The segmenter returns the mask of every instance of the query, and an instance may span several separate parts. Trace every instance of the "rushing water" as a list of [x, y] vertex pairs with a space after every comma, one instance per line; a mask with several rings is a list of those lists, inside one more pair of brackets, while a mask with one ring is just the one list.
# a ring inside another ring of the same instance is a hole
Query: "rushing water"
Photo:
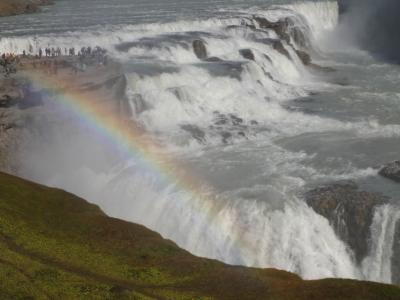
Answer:
[[[400, 145], [400, 71], [397, 66], [378, 61], [352, 44], [337, 26], [338, 10], [336, 2], [328, 1], [315, 2], [239, 0], [203, 1], [59, 0], [55, 6], [49, 7], [39, 14], [0, 19], [0, 52], [51, 46], [77, 47], [98, 45], [107, 49], [113, 58], [123, 63], [128, 84], [126, 92], [134, 121], [159, 140], [204, 189], [199, 193], [164, 179], [153, 171], [138, 168], [134, 158], [126, 157], [122, 160], [105, 158], [101, 141], [88, 137], [86, 132], [75, 133], [67, 139], [54, 129], [58, 138], [41, 140], [25, 161], [26, 176], [38, 181], [67, 189], [99, 204], [108, 214], [146, 225], [195, 254], [219, 259], [228, 263], [265, 267], [274, 267], [295, 272], [307, 278], [341, 277], [391, 282], [390, 264], [395, 224], [399, 218], [396, 202], [400, 191], [397, 186], [377, 176], [378, 166], [398, 158]], [[360, 266], [355, 263], [349, 250], [335, 235], [327, 220], [318, 215], [304, 203], [301, 194], [316, 184], [347, 179], [355, 180], [366, 188], [393, 196], [393, 203], [377, 210], [372, 227], [370, 254]], [[290, 15], [295, 21], [295, 26], [307, 33], [314, 62], [338, 70], [332, 73], [312, 71], [304, 66], [289, 46], [284, 46], [291, 55], [291, 60], [264, 41], [278, 38], [272, 30], [250, 30], [243, 24], [253, 24], [255, 15], [275, 20]], [[221, 61], [206, 62], [198, 59], [191, 48], [194, 38], [205, 41], [209, 57], [218, 57]], [[238, 52], [242, 49], [252, 49], [256, 61], [245, 60]]]

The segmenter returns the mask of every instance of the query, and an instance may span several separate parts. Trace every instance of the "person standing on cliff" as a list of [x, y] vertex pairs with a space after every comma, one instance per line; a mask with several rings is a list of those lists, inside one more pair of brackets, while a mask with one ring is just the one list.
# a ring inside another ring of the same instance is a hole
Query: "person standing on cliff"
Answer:
[[43, 58], [42, 57], [42, 53], [43, 54], [42, 48], [39, 48], [39, 59]]

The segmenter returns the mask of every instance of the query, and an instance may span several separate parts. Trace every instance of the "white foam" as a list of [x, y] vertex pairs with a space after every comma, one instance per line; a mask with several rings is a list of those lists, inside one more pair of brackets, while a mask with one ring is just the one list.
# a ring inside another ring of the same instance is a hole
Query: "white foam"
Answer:
[[[349, 250], [337, 237], [327, 220], [313, 212], [297, 195], [308, 180], [361, 178], [376, 175], [376, 170], [351, 168], [346, 174], [335, 172], [323, 175], [303, 162], [311, 157], [304, 153], [293, 153], [273, 145], [276, 139], [310, 133], [338, 132], [357, 137], [400, 137], [400, 125], [383, 125], [372, 119], [356, 122], [345, 122], [319, 116], [290, 111], [282, 107], [283, 102], [307, 95], [307, 87], [321, 88], [322, 84], [316, 83], [286, 42], [281, 42], [291, 56], [291, 60], [267, 43], [259, 42], [260, 38], [278, 38], [272, 31], [254, 32], [241, 28], [225, 28], [229, 25], [241, 25], [242, 16], [222, 19], [215, 18], [199, 21], [180, 21], [164, 24], [114, 26], [77, 32], [6, 38], [0, 39], [0, 52], [19, 52], [32, 46], [36, 52], [39, 47], [56, 46], [65, 47], [100, 46], [107, 49], [111, 55], [126, 64], [139, 62], [146, 67], [172, 68], [168, 71], [142, 72], [134, 69], [127, 76], [127, 95], [133, 111], [132, 117], [148, 131], [163, 140], [180, 160], [185, 153], [187, 161], [199, 159], [203, 165], [228, 169], [220, 176], [209, 173], [226, 181], [218, 185], [196, 178], [205, 186], [194, 191], [174, 184], [172, 180], [140, 165], [135, 161], [118, 161], [118, 168], [104, 156], [102, 143], [89, 144], [85, 137], [73, 135], [65, 140], [65, 132], [55, 126], [50, 128], [58, 134], [58, 140], [50, 145], [38, 139], [27, 154], [25, 170], [30, 178], [74, 192], [98, 204], [110, 215], [143, 224], [171, 239], [194, 254], [219, 259], [228, 263], [262, 267], [273, 267], [295, 272], [308, 279], [327, 277], [339, 277], [376, 280], [390, 282], [388, 260], [391, 255], [382, 245], [392, 242], [394, 219], [385, 207], [375, 213], [373, 229], [373, 246], [362, 268], [356, 265]], [[333, 28], [337, 21], [337, 2], [328, 1], [315, 3], [305, 2], [255, 13], [273, 20], [292, 15], [298, 27], [311, 34], [314, 40]], [[209, 127], [214, 124], [215, 112], [225, 115], [232, 114], [242, 119], [247, 140], [241, 143], [234, 140], [232, 146], [221, 147], [221, 137]], [[226, 66], [200, 61], [193, 52], [191, 42], [200, 36], [205, 42], [209, 56], [219, 57], [225, 61]], [[205, 132], [205, 146], [200, 146], [191, 139], [179, 145], [184, 134], [180, 127], [186, 124], [194, 125]], [[157, 44], [153, 47], [138, 43], [125, 51], [119, 51], [115, 46], [125, 43], [136, 42], [143, 38]], [[230, 187], [231, 181], [242, 175], [243, 169], [262, 167], [266, 170], [251, 169], [252, 178], [241, 178], [238, 186]], [[254, 61], [246, 59], [239, 54], [240, 49], [251, 49], [255, 57]], [[179, 34], [179, 43], [172, 41], [166, 35]], [[223, 73], [223, 67], [235, 69], [242, 70]], [[256, 12], [248, 9], [243, 15], [251, 16]], [[212, 64], [221, 73], [212, 73]], [[96, 158], [95, 167], [90, 167], [90, 162]], [[255, 120], [256, 129], [248, 129]]]

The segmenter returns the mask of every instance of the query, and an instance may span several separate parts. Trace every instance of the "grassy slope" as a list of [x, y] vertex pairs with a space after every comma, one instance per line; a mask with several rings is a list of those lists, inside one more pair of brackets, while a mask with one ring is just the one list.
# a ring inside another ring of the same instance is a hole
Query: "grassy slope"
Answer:
[[0, 172], [0, 299], [261, 299], [316, 299], [365, 300], [400, 299], [400, 287], [347, 280], [334, 280], [304, 281], [295, 275], [286, 272], [269, 269], [264, 270], [229, 266], [216, 261], [195, 257], [159, 235], [141, 226], [108, 217], [97, 207], [63, 191], [40, 186]]

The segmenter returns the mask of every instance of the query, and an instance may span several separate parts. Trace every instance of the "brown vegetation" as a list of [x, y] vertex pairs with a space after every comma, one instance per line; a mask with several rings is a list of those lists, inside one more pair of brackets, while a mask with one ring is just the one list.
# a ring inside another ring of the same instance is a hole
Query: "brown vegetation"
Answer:
[[40, 6], [53, 4], [53, 0], [1, 0], [0, 3], [0, 17], [15, 15], [29, 13], [33, 13], [38, 11]]

